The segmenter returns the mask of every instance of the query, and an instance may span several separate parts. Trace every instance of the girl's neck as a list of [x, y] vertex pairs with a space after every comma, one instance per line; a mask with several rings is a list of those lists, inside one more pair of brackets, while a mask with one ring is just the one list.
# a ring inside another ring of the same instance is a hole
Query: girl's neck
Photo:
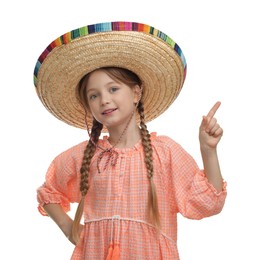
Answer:
[[[125, 127], [121, 129], [115, 128], [117, 129], [109, 129], [109, 136], [108, 140], [112, 146], [114, 146], [117, 148], [130, 148], [134, 146], [140, 139], [141, 137], [140, 130], [136, 123], [135, 124], [135, 120], [131, 120], [133, 121], [132, 123], [128, 125], [127, 129], [125, 131]], [[124, 130], [124, 134], [123, 132]]]

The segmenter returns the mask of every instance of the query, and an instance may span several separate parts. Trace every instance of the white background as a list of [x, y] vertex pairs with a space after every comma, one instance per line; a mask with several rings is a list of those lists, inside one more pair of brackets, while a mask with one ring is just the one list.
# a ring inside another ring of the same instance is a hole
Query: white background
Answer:
[[1, 209], [1, 225], [0, 232], [1, 240], [0, 259], [32, 259], [65, 260], [70, 258], [73, 248], [56, 226], [48, 217], [43, 217], [37, 212], [36, 190], [44, 180], [45, 173], [53, 157], [65, 149], [86, 139], [86, 132], [66, 125], [50, 115], [37, 98], [33, 83], [33, 70], [38, 57], [52, 40], [69, 31], [92, 23], [122, 20], [139, 22], [151, 25], [167, 34], [179, 44], [186, 56], [188, 67], [187, 78], [183, 89], [177, 100], [163, 116], [148, 125], [149, 130], [168, 135], [181, 144], [197, 161], [202, 168], [199, 151], [198, 128], [202, 117], [218, 99], [223, 103], [216, 116], [225, 131], [218, 148], [223, 176], [228, 183], [228, 195], [224, 209], [219, 215], [199, 221], [185, 219], [179, 216], [178, 244], [181, 260], [212, 260], [216, 259], [227, 260], [238, 259], [259, 260], [258, 239], [259, 228], [258, 197], [258, 160], [259, 131], [258, 122], [258, 89], [259, 85], [258, 74], [259, 45], [258, 30], [259, 18], [256, 0], [220, 0], [216, 1], [202, 0], [189, 0], [129, 1], [86, 1], [60, 1], [56, 0], [34, 1], [1, 1], [0, 7], [1, 47], [0, 63], [1, 67], [1, 90], [0, 94], [1, 132], [0, 138], [1, 154], [1, 178], [0, 187]]

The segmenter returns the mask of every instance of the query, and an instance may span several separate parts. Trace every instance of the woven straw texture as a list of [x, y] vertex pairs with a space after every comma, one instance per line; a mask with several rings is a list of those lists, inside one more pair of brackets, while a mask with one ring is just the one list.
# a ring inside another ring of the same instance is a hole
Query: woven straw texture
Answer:
[[[186, 73], [186, 64], [184, 56], [180, 48], [175, 42], [162, 32], [147, 25], [127, 22], [113, 22], [86, 26], [70, 32], [59, 37], [49, 45], [39, 58], [35, 67], [34, 76], [34, 83], [39, 97], [42, 102], [49, 112], [59, 119], [70, 125], [81, 128], [85, 128], [85, 112], [83, 108], [76, 98], [75, 90], [78, 83], [83, 76], [97, 68], [109, 66], [126, 68], [134, 72], [139, 76], [143, 83], [144, 90], [143, 99], [145, 110], [146, 122], [153, 120], [164, 112], [173, 102], [180, 92], [183, 85]], [[92, 117], [88, 115], [89, 126], [91, 127]]]

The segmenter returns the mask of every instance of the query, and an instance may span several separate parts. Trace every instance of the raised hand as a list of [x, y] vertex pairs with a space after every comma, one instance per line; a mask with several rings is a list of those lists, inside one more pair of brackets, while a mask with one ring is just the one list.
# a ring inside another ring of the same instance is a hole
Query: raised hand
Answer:
[[217, 122], [216, 118], [214, 116], [221, 104], [220, 102], [216, 102], [207, 115], [208, 116], [203, 116], [203, 120], [202, 120], [199, 131], [199, 135], [200, 145], [202, 149], [215, 149], [221, 138], [223, 134], [223, 130]]

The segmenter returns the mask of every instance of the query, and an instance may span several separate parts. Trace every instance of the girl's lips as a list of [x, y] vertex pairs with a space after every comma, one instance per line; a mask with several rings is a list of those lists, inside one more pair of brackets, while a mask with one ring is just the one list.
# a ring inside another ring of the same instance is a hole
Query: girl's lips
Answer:
[[111, 113], [115, 111], [116, 110], [118, 109], [116, 108], [112, 109], [108, 109], [102, 112], [102, 115], [106, 115]]

